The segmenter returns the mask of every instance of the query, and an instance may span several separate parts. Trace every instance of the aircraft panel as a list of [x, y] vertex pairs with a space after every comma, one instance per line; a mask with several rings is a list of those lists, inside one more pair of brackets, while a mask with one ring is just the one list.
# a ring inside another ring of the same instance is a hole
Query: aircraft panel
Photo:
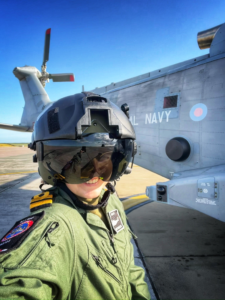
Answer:
[[180, 130], [183, 130], [196, 132], [200, 132], [200, 123], [198, 122], [193, 122], [193, 121], [189, 119], [190, 120], [180, 120]]
[[154, 155], [150, 155], [147, 153], [143, 153], [143, 160], [141, 155], [137, 154], [135, 159], [134, 160], [135, 164], [137, 164], [140, 166], [149, 170], [151, 167], [152, 172], [154, 172], [162, 176], [165, 174], [164, 178], [171, 178], [171, 175], [162, 168], [161, 165], [164, 161], [163, 159], [160, 159], [160, 157]]
[[204, 70], [205, 69], [201, 69], [202, 73], [194, 73], [188, 76], [185, 73], [183, 85], [183, 90], [190, 89], [194, 89], [199, 87], [199, 85], [204, 84], [205, 76], [206, 76]]
[[215, 152], [217, 152], [216, 160], [221, 160], [221, 163], [225, 163], [225, 149], [222, 144], [220, 148], [220, 141], [217, 141], [217, 144], [203, 143], [202, 146], [202, 155], [203, 157], [212, 158], [212, 160], [213, 160], [215, 156]]
[[205, 132], [215, 133], [218, 132], [218, 133], [220, 132], [224, 132], [225, 121], [206, 121], [208, 122], [203, 122], [202, 125], [202, 131]]
[[170, 88], [172, 87], [176, 87], [178, 90], [182, 88], [183, 82], [183, 75], [184, 71], [182, 71], [175, 73], [166, 75], [164, 81], [164, 86], [169, 86]]
[[208, 109], [207, 118], [210, 121], [224, 121], [225, 119], [225, 108], [221, 108], [219, 109]]
[[199, 167], [202, 168], [206, 168], [214, 166], [218, 166], [222, 164], [225, 164], [223, 163], [225, 162], [220, 159], [215, 158], [217, 157], [211, 158], [204, 156], [204, 163], [201, 159], [199, 162]]
[[205, 104], [207, 105], [208, 109], [218, 109], [225, 108], [225, 96], [221, 97], [213, 98], [209, 98], [205, 100]]
[[[160, 124], [160, 131], [163, 130], [176, 130], [178, 127], [180, 130], [180, 119], [173, 119], [172, 123], [170, 119], [167, 123], [166, 120], [163, 120]], [[151, 126], [153, 125], [152, 123]]]
[[[216, 74], [210, 74], [207, 68], [207, 75], [208, 75], [205, 81], [205, 86], [211, 85], [209, 86], [211, 86], [215, 84], [219, 84], [224, 83], [224, 81], [225, 71], [219, 70], [217, 70], [219, 71], [214, 73]], [[209, 71], [212, 71], [210, 68]]]
[[135, 131], [137, 135], [141, 134], [141, 135], [154, 137], [154, 141], [157, 138], [156, 142], [157, 140], [158, 142], [158, 136], [159, 138], [157, 131], [153, 128], [137, 126], [135, 129]]
[[204, 97], [207, 98], [217, 97], [221, 97], [225, 96], [225, 85], [224, 87], [223, 83], [219, 83], [215, 84], [210, 84], [205, 87], [204, 92]]
[[[140, 145], [140, 151], [143, 153], [150, 153], [148, 154], [153, 155], [160, 156], [160, 150], [158, 145], [156, 143], [154, 147], [154, 145], [150, 145], [146, 143], [142, 142], [139, 144], [138, 143], [138, 147]], [[146, 142], [148, 140], [147, 136], [146, 138]]]
[[178, 130], [160, 130], [160, 138], [167, 138], [169, 140], [173, 138], [175, 136], [185, 136], [193, 142], [193, 143], [198, 142], [199, 142], [200, 137], [200, 133], [198, 132], [186, 131], [188, 130], [183, 131], [176, 129]]
[[201, 101], [202, 99], [202, 87], [197, 87], [199, 88], [192, 89], [182, 90], [181, 98], [183, 101], [181, 102], [192, 101]]
[[163, 88], [164, 79], [164, 75], [163, 77], [155, 79], [152, 80], [145, 83], [140, 84], [140, 88], [141, 96], [145, 98], [147, 98], [152, 95], [153, 96], [159, 89]]
[[221, 145], [225, 145], [225, 133], [223, 132], [209, 133], [211, 132], [202, 132], [202, 143], [205, 144], [215, 144], [219, 143]]
[[174, 84], [176, 85], [170, 85], [169, 83], [167, 84], [170, 88], [170, 93], [173, 94], [180, 94], [180, 92], [182, 89], [182, 84], [178, 85]]
[[139, 146], [142, 150], [143, 151], [145, 150], [146, 152], [151, 149], [148, 148], [151, 147], [160, 147], [158, 146], [159, 144], [159, 137], [155, 137], [155, 139], [153, 136], [145, 135], [141, 135], [139, 139], [140, 140], [142, 139], [140, 138], [143, 138], [141, 142], [139, 141], [138, 144], [138, 148]]
[[[225, 60], [223, 59], [218, 59], [208, 63], [207, 66], [207, 70], [208, 68], [209, 75], [213, 75], [213, 76], [217, 74], [216, 69], [219, 72], [224, 72], [225, 64]], [[214, 68], [211, 68], [212, 66], [213, 63]]]
[[155, 104], [154, 101], [155, 97], [151, 96], [147, 99], [143, 98], [143, 100], [142, 98], [138, 105], [136, 105], [135, 109], [135, 113], [146, 113], [146, 111], [153, 111], [154, 109]]

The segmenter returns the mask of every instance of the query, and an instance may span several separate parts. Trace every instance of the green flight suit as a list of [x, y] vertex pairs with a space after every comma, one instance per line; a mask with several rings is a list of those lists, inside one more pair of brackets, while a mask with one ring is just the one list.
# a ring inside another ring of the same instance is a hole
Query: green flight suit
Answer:
[[[131, 236], [122, 204], [115, 194], [111, 195], [105, 210], [106, 214], [114, 209], [118, 210], [124, 226], [123, 230], [111, 237], [110, 232], [100, 218], [94, 214], [77, 207], [66, 193], [57, 186], [48, 190], [54, 192], [54, 201], [52, 206], [44, 209], [44, 216], [34, 229], [29, 234], [17, 249], [7, 253], [0, 253], [0, 299], [35, 299], [46, 300], [55, 299], [108, 300], [115, 299], [119, 300], [132, 299], [150, 299], [147, 285], [144, 280], [144, 270], [134, 264], [133, 247], [130, 242]], [[43, 209], [34, 212], [33, 215], [40, 213]]]

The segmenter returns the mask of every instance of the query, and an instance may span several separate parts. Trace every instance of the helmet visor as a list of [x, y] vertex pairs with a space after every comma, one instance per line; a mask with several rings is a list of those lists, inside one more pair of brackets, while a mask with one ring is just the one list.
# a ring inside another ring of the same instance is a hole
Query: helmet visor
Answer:
[[111, 139], [107, 133], [96, 133], [83, 137], [78, 140], [52, 140], [40, 142], [37, 143], [37, 153], [38, 161], [42, 161], [44, 166], [53, 177], [64, 180], [68, 183], [76, 184], [85, 182], [95, 177], [99, 177], [104, 181], [112, 181], [118, 179], [124, 172], [132, 159], [133, 151], [133, 139]]

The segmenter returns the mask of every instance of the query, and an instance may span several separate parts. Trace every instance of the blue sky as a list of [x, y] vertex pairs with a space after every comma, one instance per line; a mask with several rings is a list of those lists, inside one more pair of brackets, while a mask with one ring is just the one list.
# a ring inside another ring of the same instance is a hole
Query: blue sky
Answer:
[[[2, 0], [0, 4], [0, 21], [1, 25], [0, 38], [0, 61], [1, 65], [0, 84], [0, 123], [19, 124], [23, 110], [24, 102], [19, 82], [12, 73], [14, 67], [27, 65], [34, 66], [40, 69], [43, 57], [44, 37], [46, 28], [52, 28], [49, 61], [47, 65], [47, 71], [51, 73], [60, 73], [73, 72], [76, 78], [74, 83], [55, 83], [51, 82], [46, 86], [46, 90], [51, 100], [54, 101], [68, 95], [74, 94], [81, 91], [82, 85], [88, 90], [132, 77], [208, 53], [208, 50], [199, 50], [196, 39], [198, 32], [225, 22], [225, 0], [188, 0], [161, 0], [156, 1], [148, 0], [116, 0], [112, 1], [104, 0], [61, 1], [57, 0], [52, 1]], [[30, 133], [22, 133], [5, 130], [0, 130], [0, 142], [29, 142], [31, 137]]]

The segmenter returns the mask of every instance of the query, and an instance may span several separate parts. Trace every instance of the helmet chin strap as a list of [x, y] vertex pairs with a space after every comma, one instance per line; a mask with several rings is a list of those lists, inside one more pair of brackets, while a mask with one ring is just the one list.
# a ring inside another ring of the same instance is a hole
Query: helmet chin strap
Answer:
[[105, 207], [107, 205], [110, 195], [110, 194], [115, 192], [115, 188], [109, 183], [107, 183], [106, 188], [107, 186], [107, 191], [105, 191], [101, 200], [101, 202], [96, 205], [90, 205], [86, 204], [78, 199], [76, 195], [66, 186], [66, 184], [59, 182], [57, 186], [59, 186], [62, 190], [68, 194], [73, 201], [76, 206], [85, 210], [94, 210], [96, 209]]

